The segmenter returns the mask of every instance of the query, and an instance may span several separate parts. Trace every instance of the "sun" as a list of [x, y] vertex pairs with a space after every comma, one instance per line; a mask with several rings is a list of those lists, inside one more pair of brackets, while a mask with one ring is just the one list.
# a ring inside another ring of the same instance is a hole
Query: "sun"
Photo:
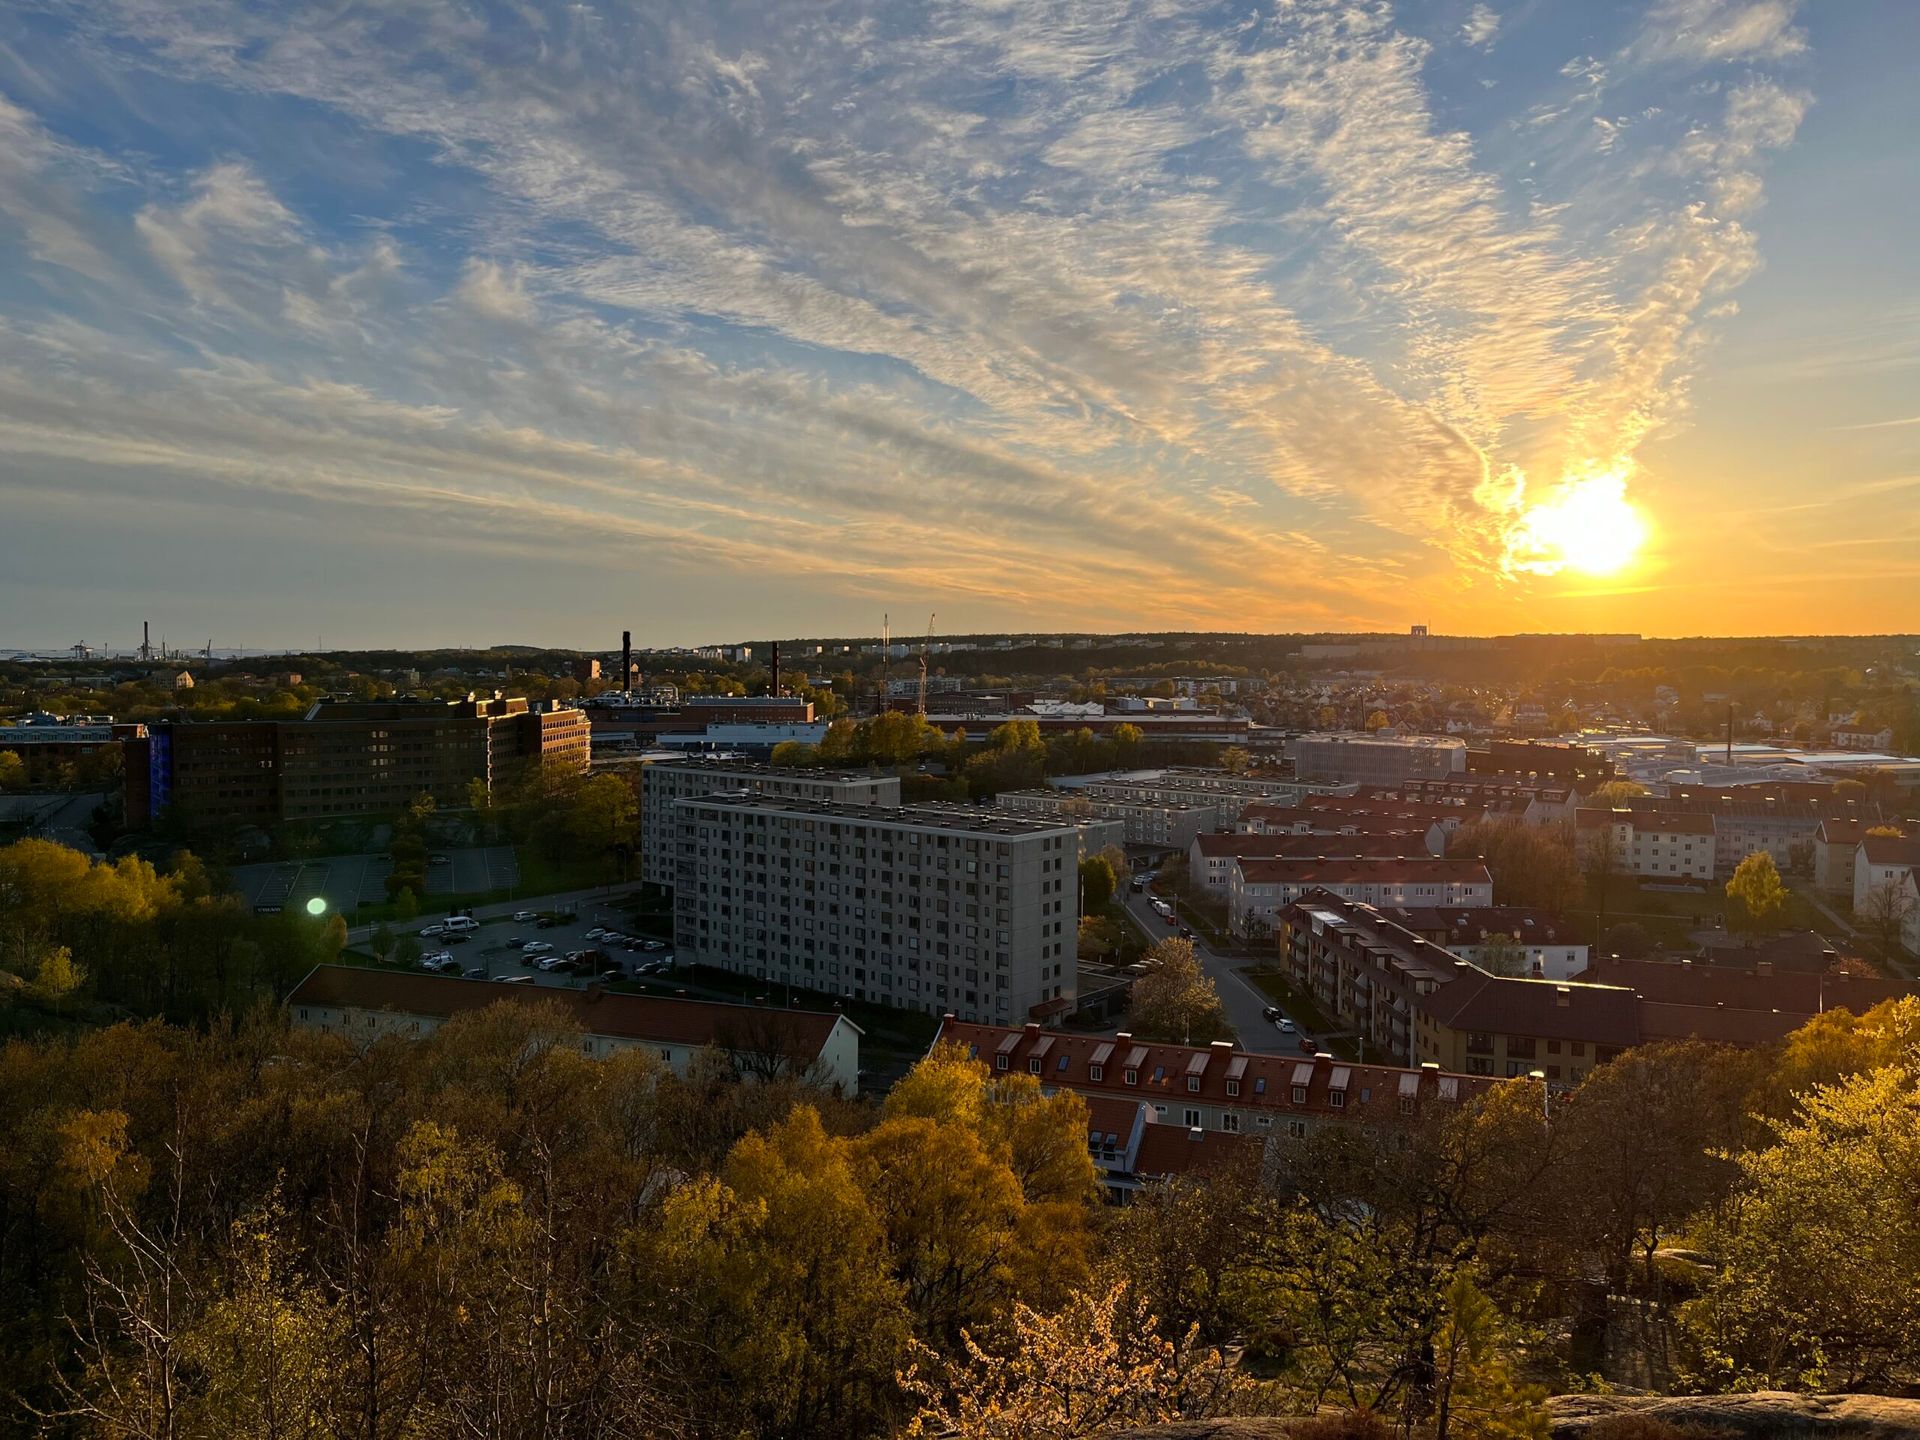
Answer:
[[1596, 577], [1616, 576], [1633, 563], [1648, 538], [1648, 522], [1626, 496], [1626, 470], [1622, 467], [1566, 477], [1549, 498], [1529, 507], [1507, 536], [1507, 565], [1510, 570], [1540, 575], [1554, 575], [1569, 570]]

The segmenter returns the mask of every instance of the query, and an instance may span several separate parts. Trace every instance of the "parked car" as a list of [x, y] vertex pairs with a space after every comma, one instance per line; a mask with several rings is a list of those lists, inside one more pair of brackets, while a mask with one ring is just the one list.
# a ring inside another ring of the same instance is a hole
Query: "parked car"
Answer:
[[626, 972], [617, 966], [613, 966], [600, 971], [600, 979], [610, 981], [627, 979]]
[[585, 932], [584, 938], [590, 940], [599, 940], [610, 938], [611, 933], [603, 927], [596, 927]]
[[1136, 876], [1130, 883], [1130, 889], [1132, 893], [1144, 893], [1146, 889], [1146, 882], [1144, 878]]
[[473, 967], [468, 969], [464, 973], [466, 978], [484, 980], [488, 978], [488, 973], [485, 967]]
[[1276, 1022], [1283, 1018], [1282, 1013], [1277, 1006], [1270, 1005], [1263, 1007], [1262, 1015], [1264, 1019], [1270, 1022]]
[[1317, 1052], [1317, 1042], [1309, 1035], [1301, 1033], [1298, 1040], [1299, 1049], [1305, 1054], [1313, 1054]]
[[554, 928], [560, 923], [555, 917], [549, 916], [542, 916], [535, 922], [538, 929], [549, 929]]
[[447, 928], [443, 923], [435, 922], [422, 927], [417, 933], [422, 938], [436, 938], [447, 934]]
[[1179, 934], [1181, 938], [1191, 940], [1195, 938], [1195, 933], [1191, 927], [1183, 924], [1179, 928]]
[[448, 945], [469, 943], [474, 938], [471, 933], [459, 932], [448, 932], [443, 938], [442, 943]]
[[516, 924], [527, 924], [534, 923], [538, 918], [537, 913], [531, 910], [521, 910], [514, 912], [511, 918]]
[[515, 935], [508, 938], [504, 943], [508, 949], [522, 949], [530, 942], [524, 937]]
[[1296, 1030], [1295, 1022], [1282, 1016], [1277, 1022], [1278, 1029], [1283, 1033], [1294, 1033]]
[[532, 941], [523, 946], [525, 953], [537, 955], [546, 955], [552, 953], [555, 947], [549, 942], [541, 941]]
[[667, 949], [665, 942], [657, 940], [649, 939], [641, 941], [641, 949], [650, 952], [658, 952]]
[[564, 958], [559, 956], [550, 955], [539, 959], [536, 967], [543, 972], [553, 972], [565, 966], [567, 962]]
[[506, 975], [495, 978], [497, 983], [527, 985], [535, 983], [534, 977], [527, 975]]
[[429, 860], [429, 864], [436, 867], [443, 866], [447, 866], [451, 864], [450, 857], [445, 854], [437, 853], [430, 856]]

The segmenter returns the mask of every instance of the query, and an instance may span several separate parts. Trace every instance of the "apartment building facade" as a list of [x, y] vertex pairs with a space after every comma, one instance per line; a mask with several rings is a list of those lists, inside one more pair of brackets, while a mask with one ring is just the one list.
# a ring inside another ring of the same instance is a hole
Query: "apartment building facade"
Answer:
[[1229, 925], [1235, 935], [1252, 940], [1273, 933], [1281, 912], [1312, 892], [1323, 891], [1341, 900], [1374, 906], [1473, 908], [1492, 905], [1492, 880], [1486, 865], [1479, 860], [1418, 857], [1339, 859], [1274, 858], [1237, 860], [1231, 873], [1228, 897]]
[[589, 767], [590, 740], [586, 716], [575, 708], [530, 705], [524, 698], [492, 697], [459, 701], [319, 702], [298, 721], [165, 721], [154, 724], [144, 744], [128, 746], [127, 786], [145, 792], [144, 813], [155, 816], [177, 805], [197, 819], [269, 825], [283, 821], [394, 814], [423, 793], [445, 807], [466, 807], [476, 780], [491, 794], [495, 786], [531, 766], [581, 774]]
[[995, 801], [996, 808], [1012, 813], [1053, 819], [1092, 818], [1114, 821], [1122, 827], [1123, 844], [1156, 849], [1184, 850], [1196, 836], [1209, 831], [1215, 823], [1216, 811], [1213, 805], [1179, 805], [1109, 798], [1046, 788], [999, 793]]
[[1308, 796], [1337, 792], [1341, 787], [1307, 784], [1289, 780], [1235, 775], [1226, 771], [1178, 767], [1165, 770], [1106, 776], [1074, 788], [1073, 793], [1093, 798], [1172, 807], [1211, 808], [1212, 819], [1205, 829], [1231, 829], [1247, 805], [1263, 802], [1291, 806], [1300, 805]]
[[896, 774], [853, 770], [796, 769], [736, 760], [689, 759], [647, 763], [640, 776], [642, 866], [641, 879], [670, 889], [675, 882], [679, 822], [674, 806], [682, 799], [722, 793], [746, 793], [775, 798], [896, 809], [900, 806], [901, 784]]
[[1599, 854], [1608, 852], [1618, 873], [1649, 879], [1704, 882], [1713, 880], [1719, 871], [1719, 847], [1713, 815], [1621, 809], [1582, 808], [1576, 815], [1576, 848], [1582, 863], [1592, 863]]
[[1187, 848], [1188, 870], [1192, 884], [1223, 900], [1230, 893], [1234, 868], [1240, 860], [1291, 858], [1295, 859], [1422, 858], [1430, 855], [1428, 834], [1409, 831], [1324, 834], [1231, 832], [1197, 835]]
[[959, 806], [919, 806], [891, 809], [745, 794], [712, 794], [676, 801], [677, 841], [673, 850], [676, 948], [680, 961], [711, 965], [773, 984], [790, 984], [937, 1015], [951, 1011], [969, 1020], [1004, 1024], [1068, 1013], [1073, 1008], [1079, 905], [1077, 867], [1083, 843], [1078, 825]]
[[1389, 785], [1410, 779], [1443, 779], [1466, 772], [1467, 748], [1464, 740], [1426, 735], [1393, 737], [1343, 733], [1303, 735], [1290, 741], [1287, 748], [1299, 780], [1337, 784]]

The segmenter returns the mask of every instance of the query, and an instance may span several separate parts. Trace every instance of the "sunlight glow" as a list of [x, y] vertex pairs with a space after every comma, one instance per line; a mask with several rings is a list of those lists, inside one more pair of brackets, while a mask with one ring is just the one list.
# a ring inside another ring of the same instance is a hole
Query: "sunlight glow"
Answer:
[[1618, 465], [1563, 479], [1550, 497], [1528, 508], [1508, 535], [1506, 565], [1511, 572], [1550, 576], [1568, 570], [1599, 577], [1618, 575], [1634, 561], [1648, 538], [1648, 522], [1626, 496], [1628, 465]]

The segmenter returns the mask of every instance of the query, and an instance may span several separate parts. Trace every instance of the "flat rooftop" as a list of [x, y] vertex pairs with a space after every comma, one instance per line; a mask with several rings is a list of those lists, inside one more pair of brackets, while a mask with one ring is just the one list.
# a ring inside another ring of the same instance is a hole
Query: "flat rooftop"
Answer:
[[776, 766], [764, 761], [711, 757], [677, 756], [655, 761], [650, 766], [680, 772], [801, 780], [820, 780], [846, 783], [898, 779], [894, 772], [875, 769], [823, 769], [807, 767]]
[[703, 805], [804, 818], [856, 822], [868, 827], [929, 828], [948, 832], [1015, 837], [1076, 832], [1075, 822], [1024, 817], [1018, 814], [959, 804], [930, 803], [896, 808], [880, 808], [827, 801], [808, 801], [746, 793], [716, 793], [677, 800], [679, 806]]

